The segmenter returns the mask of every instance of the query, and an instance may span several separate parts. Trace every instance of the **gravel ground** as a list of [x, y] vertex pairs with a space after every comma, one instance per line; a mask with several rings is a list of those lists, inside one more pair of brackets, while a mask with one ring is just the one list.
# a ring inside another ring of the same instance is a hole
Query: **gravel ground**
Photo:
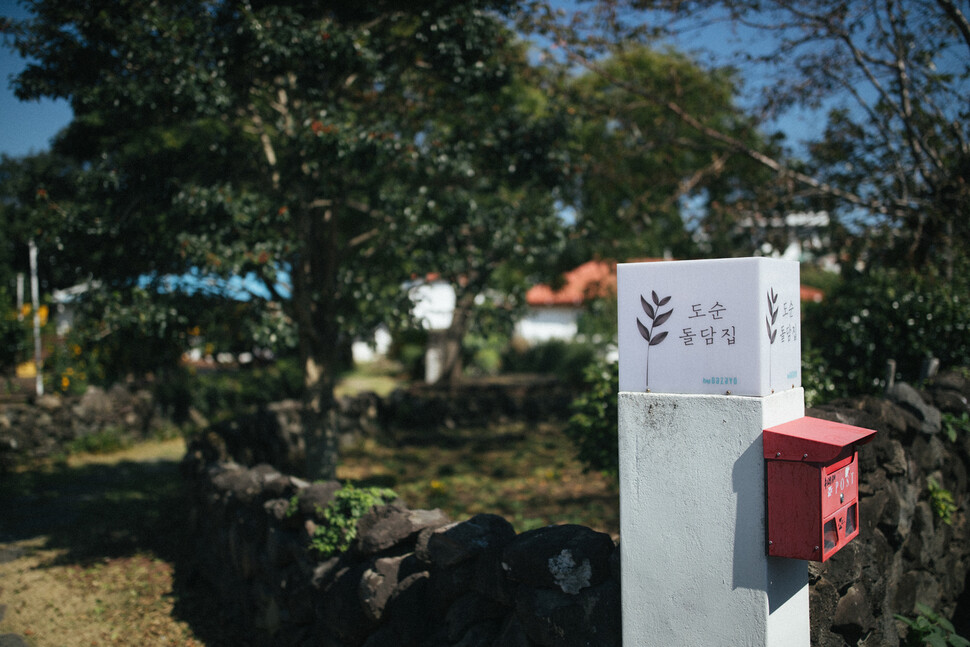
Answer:
[[3, 477], [0, 489], [0, 646], [24, 644], [40, 647], [65, 647], [107, 645], [157, 646], [166, 645], [218, 645], [218, 628], [207, 623], [206, 592], [180, 579], [182, 572], [191, 572], [179, 525], [170, 522], [181, 496], [177, 464], [185, 450], [182, 440], [146, 443], [108, 456], [76, 456], [64, 464], [42, 466]]

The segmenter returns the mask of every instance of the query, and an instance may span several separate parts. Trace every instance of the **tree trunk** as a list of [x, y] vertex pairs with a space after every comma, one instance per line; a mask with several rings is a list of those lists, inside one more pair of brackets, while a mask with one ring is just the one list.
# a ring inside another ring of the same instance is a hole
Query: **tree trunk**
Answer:
[[302, 420], [305, 455], [305, 476], [312, 479], [335, 479], [338, 459], [337, 422], [334, 395], [337, 361], [338, 326], [334, 314], [334, 307], [326, 300], [333, 294], [337, 266], [335, 238], [334, 215], [328, 208], [319, 218], [314, 209], [306, 208], [297, 215], [299, 231], [306, 242], [303, 248], [308, 251], [293, 263], [293, 292], [292, 305], [297, 323], [301, 365], [303, 370], [303, 401]]
[[474, 304], [474, 294], [466, 293], [458, 296], [451, 324], [444, 334], [442, 346], [443, 350], [443, 369], [437, 384], [445, 384], [452, 389], [456, 389], [461, 379], [463, 373], [462, 352], [462, 343], [471, 321], [471, 315]]
[[337, 418], [333, 390], [333, 381], [330, 370], [321, 359], [310, 352], [302, 358], [304, 373], [304, 393], [302, 415], [301, 414], [305, 449], [305, 465], [304, 474], [307, 478], [329, 480], [335, 478], [338, 459], [337, 428]]

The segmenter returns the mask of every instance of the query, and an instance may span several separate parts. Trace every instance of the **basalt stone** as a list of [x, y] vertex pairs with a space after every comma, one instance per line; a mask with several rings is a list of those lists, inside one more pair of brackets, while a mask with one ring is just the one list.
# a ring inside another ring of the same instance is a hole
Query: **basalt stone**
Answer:
[[526, 632], [520, 620], [515, 615], [511, 615], [506, 620], [502, 626], [493, 644], [493, 647], [530, 647], [535, 644], [530, 641]]
[[862, 474], [868, 474], [878, 467], [883, 469], [890, 477], [905, 475], [908, 469], [906, 452], [901, 443], [897, 440], [885, 434], [877, 433], [871, 445], [864, 447], [860, 452], [860, 470]]
[[914, 439], [909, 451], [910, 455], [914, 458], [917, 467], [924, 474], [931, 474], [942, 467], [949, 451], [944, 447], [942, 439], [938, 436], [920, 436]]
[[336, 492], [342, 488], [338, 481], [326, 481], [314, 483], [300, 490], [297, 496], [298, 510], [303, 518], [319, 521], [323, 521], [322, 513], [334, 499]]
[[284, 498], [274, 498], [268, 500], [263, 503], [263, 508], [269, 518], [277, 523], [284, 524], [295, 516], [290, 513], [290, 504], [288, 500]]
[[810, 641], [812, 645], [834, 644], [830, 629], [830, 620], [834, 615], [840, 596], [835, 586], [829, 581], [823, 577], [816, 582], [809, 590], [810, 617], [812, 620], [810, 630]]
[[460, 638], [454, 643], [454, 647], [491, 647], [496, 644], [495, 642], [501, 628], [501, 623], [497, 620], [485, 620], [468, 628]]
[[213, 486], [225, 496], [227, 501], [233, 501], [246, 506], [257, 498], [262, 488], [262, 480], [258, 473], [244, 469], [228, 469], [216, 475], [212, 480]]
[[468, 632], [470, 628], [487, 620], [494, 620], [503, 618], [512, 610], [476, 592], [470, 592], [456, 599], [448, 610], [445, 619], [448, 639], [455, 643]]
[[598, 586], [585, 588], [577, 594], [570, 594], [554, 589], [519, 587], [516, 594], [516, 614], [529, 638], [538, 644], [559, 647], [586, 647], [591, 644], [600, 647], [620, 646], [620, 589], [618, 581], [610, 580]]
[[609, 535], [597, 532], [583, 526], [569, 524], [542, 528], [523, 533], [506, 547], [503, 556], [503, 564], [509, 579], [532, 586], [559, 589], [564, 593], [575, 594], [583, 589], [604, 582], [610, 575], [610, 560], [615, 547]]
[[507, 545], [515, 536], [515, 530], [508, 521], [498, 515], [490, 514], [479, 514], [466, 521], [451, 524], [437, 528], [428, 536], [427, 545], [418, 547], [419, 551], [426, 552], [426, 556], [419, 556], [434, 564], [438, 568], [447, 568], [464, 562], [480, 555], [488, 549]]
[[425, 572], [419, 572], [402, 579], [390, 596], [385, 608], [387, 627], [393, 631], [390, 635], [397, 637], [395, 641], [390, 643], [372, 643], [376, 646], [380, 644], [397, 645], [405, 645], [413, 643], [429, 633], [433, 618], [433, 611], [428, 603], [429, 595], [429, 575]]
[[477, 588], [476, 577], [480, 560], [476, 558], [462, 562], [446, 568], [430, 568], [432, 583], [429, 603], [436, 614], [444, 615], [455, 600]]
[[942, 428], [942, 417], [940, 411], [928, 403], [917, 390], [907, 383], [897, 383], [887, 392], [887, 396], [894, 402], [915, 416], [919, 422], [919, 432], [928, 435], [937, 434]]
[[513, 583], [507, 578], [502, 564], [504, 550], [499, 546], [485, 551], [475, 560], [475, 571], [471, 578], [472, 589], [490, 599], [509, 606], [513, 605], [512, 591]]
[[365, 611], [374, 621], [379, 621], [383, 615], [387, 602], [397, 589], [400, 582], [413, 574], [422, 572], [420, 563], [412, 554], [381, 558], [374, 561], [373, 565], [363, 573], [358, 590], [358, 596]]
[[327, 590], [343, 567], [345, 565], [339, 557], [333, 557], [325, 561], [318, 563], [314, 568], [310, 579], [311, 585], [314, 589], [321, 591]]
[[366, 612], [359, 599], [358, 592], [361, 579], [367, 568], [365, 563], [341, 569], [325, 592], [317, 612], [328, 625], [339, 639], [350, 644], [362, 644], [375, 627], [375, 622]]
[[947, 413], [959, 417], [963, 414], [970, 413], [970, 404], [967, 397], [959, 392], [947, 390], [936, 390], [932, 392], [933, 405], [943, 413]]
[[273, 474], [264, 476], [264, 495], [268, 498], [284, 498], [288, 499], [297, 493], [299, 489], [293, 482], [291, 478], [280, 474], [272, 475]]
[[375, 507], [361, 517], [357, 525], [358, 534], [355, 543], [355, 550], [362, 555], [372, 555], [400, 544], [415, 540], [418, 534], [426, 528], [440, 527], [448, 523], [449, 519], [440, 509], [428, 510], [410, 510], [399, 501], [387, 505]]
[[867, 562], [867, 548], [864, 543], [857, 540], [853, 540], [842, 548], [822, 565], [823, 576], [840, 591], [844, 590], [852, 584], [858, 581], [862, 574], [863, 565]]
[[837, 603], [832, 623], [833, 630], [843, 635], [849, 644], [854, 644], [876, 625], [864, 589], [861, 583], [850, 587]]
[[897, 612], [907, 616], [915, 616], [918, 612], [916, 603], [921, 603], [930, 607], [938, 607], [940, 592], [939, 584], [931, 574], [924, 571], [912, 570], [901, 575], [891, 607]]

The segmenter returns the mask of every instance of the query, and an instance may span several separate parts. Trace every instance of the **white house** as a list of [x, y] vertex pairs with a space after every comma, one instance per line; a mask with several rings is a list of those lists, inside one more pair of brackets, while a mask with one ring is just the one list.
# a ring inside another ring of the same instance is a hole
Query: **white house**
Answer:
[[526, 292], [527, 311], [515, 325], [515, 335], [531, 345], [555, 339], [567, 341], [574, 339], [578, 332], [578, 320], [586, 301], [593, 298], [616, 294], [616, 263], [611, 261], [589, 261], [566, 273], [563, 286], [559, 290], [543, 284], [535, 285]]

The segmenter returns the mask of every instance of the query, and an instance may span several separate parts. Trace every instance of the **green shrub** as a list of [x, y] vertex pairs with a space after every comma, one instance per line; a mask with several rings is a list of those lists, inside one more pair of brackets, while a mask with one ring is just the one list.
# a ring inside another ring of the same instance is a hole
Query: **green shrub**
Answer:
[[909, 271], [875, 270], [867, 274], [847, 278], [819, 304], [806, 304], [803, 335], [838, 380], [838, 396], [878, 391], [884, 384], [886, 360], [896, 359], [898, 375], [907, 381], [916, 381], [925, 358], [937, 357], [945, 368], [970, 365], [970, 279], [964, 275], [951, 282]]
[[959, 417], [951, 413], [942, 413], [942, 426], [945, 434], [950, 442], [957, 442], [961, 434], [966, 434], [970, 433], [970, 414], [965, 412]]
[[27, 335], [28, 326], [25, 322], [18, 320], [18, 314], [13, 306], [8, 308], [8, 303], [13, 303], [6, 291], [0, 286], [0, 370], [15, 365], [27, 351], [28, 340]]
[[428, 343], [428, 332], [419, 328], [410, 328], [395, 332], [389, 353], [389, 357], [401, 364], [406, 374], [411, 378], [417, 380], [424, 379], [424, 358]]
[[572, 415], [567, 424], [565, 432], [577, 449], [578, 458], [582, 461], [588, 470], [597, 470], [613, 476], [618, 475], [618, 441], [617, 420], [618, 366], [614, 363], [608, 363], [599, 361], [588, 365], [584, 374], [586, 390], [571, 403]]
[[917, 603], [918, 616], [914, 620], [896, 613], [895, 618], [905, 624], [909, 628], [906, 637], [902, 644], [908, 647], [970, 647], [970, 641], [956, 634], [954, 625], [922, 603]]
[[210, 420], [214, 421], [281, 400], [300, 397], [303, 377], [298, 362], [290, 358], [283, 358], [270, 365], [256, 365], [216, 371], [194, 372], [182, 368], [166, 371], [156, 384], [155, 389], [156, 400], [178, 421], [185, 420], [189, 406], [193, 407]]
[[523, 350], [509, 349], [502, 360], [503, 368], [506, 373], [532, 373], [556, 375], [567, 384], [583, 384], [585, 377], [585, 370], [597, 357], [597, 350], [593, 345], [555, 340], [549, 340], [529, 347]]
[[334, 498], [324, 510], [318, 512], [324, 519], [324, 523], [317, 527], [311, 540], [310, 547], [323, 559], [346, 551], [356, 537], [358, 520], [374, 506], [383, 505], [398, 498], [396, 493], [390, 489], [373, 487], [357, 488], [348, 483], [342, 489], [337, 491]]
[[130, 446], [132, 441], [122, 428], [114, 426], [107, 426], [99, 431], [77, 437], [66, 446], [67, 453], [85, 453], [102, 454], [111, 453]]
[[947, 525], [952, 525], [952, 518], [957, 509], [954, 498], [951, 492], [943, 487], [932, 478], [929, 478], [927, 482], [929, 493], [931, 507], [938, 518]]
[[804, 390], [806, 407], [818, 406], [840, 395], [837, 385], [840, 381], [838, 372], [831, 367], [820, 351], [805, 344], [802, 350], [802, 386]]
[[508, 338], [497, 334], [484, 335], [476, 333], [471, 333], [465, 336], [462, 349], [465, 374], [476, 376], [488, 376], [498, 374], [502, 367], [502, 352], [508, 345]]

